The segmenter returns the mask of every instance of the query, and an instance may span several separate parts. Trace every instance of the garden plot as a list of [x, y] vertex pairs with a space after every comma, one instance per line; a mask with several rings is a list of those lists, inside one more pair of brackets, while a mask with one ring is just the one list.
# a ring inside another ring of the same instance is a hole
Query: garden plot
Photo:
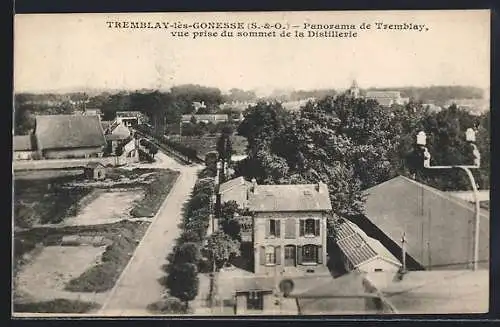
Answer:
[[49, 246], [44, 248], [39, 255], [36, 256], [31, 263], [24, 266], [19, 272], [16, 279], [16, 289], [21, 293], [28, 294], [38, 300], [49, 300], [58, 298], [79, 299], [83, 299], [101, 302], [104, 298], [105, 294], [89, 294], [68, 292], [64, 290], [66, 283], [72, 279], [81, 275], [84, 271], [100, 262], [101, 256], [105, 249], [105, 246], [96, 247], [91, 245], [89, 246]]
[[[76, 216], [67, 218], [63, 224], [67, 226], [74, 226], [107, 224], [116, 222], [130, 217], [129, 212], [133, 207], [135, 202], [143, 197], [144, 193], [141, 189], [137, 189], [132, 190], [94, 191], [94, 194], [89, 195], [92, 199], [87, 203], [82, 205], [82, 209]], [[82, 202], [86, 202], [90, 199], [82, 199]]]

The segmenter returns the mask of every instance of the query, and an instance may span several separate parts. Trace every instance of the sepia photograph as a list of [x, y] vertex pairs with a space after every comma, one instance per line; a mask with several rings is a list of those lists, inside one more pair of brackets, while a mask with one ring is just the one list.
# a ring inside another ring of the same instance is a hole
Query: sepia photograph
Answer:
[[488, 314], [490, 297], [490, 10], [411, 10], [405, 11], [321, 11], [15, 14], [14, 23], [12, 154], [12, 317], [216, 317], [347, 315]]

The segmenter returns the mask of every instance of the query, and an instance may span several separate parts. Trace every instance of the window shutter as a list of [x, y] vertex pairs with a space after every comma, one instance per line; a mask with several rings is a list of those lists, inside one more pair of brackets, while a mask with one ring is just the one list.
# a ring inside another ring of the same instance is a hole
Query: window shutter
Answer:
[[304, 236], [305, 232], [305, 221], [301, 219], [300, 222], [300, 232], [299, 230], [300, 236]]
[[274, 221], [275, 225], [276, 237], [280, 237], [280, 234], [281, 220], [279, 219], [275, 220]]
[[297, 264], [302, 264], [302, 246], [297, 246]]
[[320, 234], [321, 220], [317, 219], [315, 221], [315, 236], [319, 236]]
[[285, 221], [285, 238], [289, 238], [293, 239], [296, 238], [296, 220], [290, 218]]
[[323, 255], [322, 246], [317, 246], [317, 262], [318, 264], [322, 264], [323, 262]]
[[262, 246], [260, 248], [260, 265], [265, 265], [265, 248], [266, 247]]
[[275, 249], [275, 261], [276, 265], [281, 265], [281, 248], [280, 246], [276, 246]]
[[265, 228], [265, 236], [268, 237], [270, 236], [270, 225], [273, 221], [274, 220], [270, 219], [266, 221]]

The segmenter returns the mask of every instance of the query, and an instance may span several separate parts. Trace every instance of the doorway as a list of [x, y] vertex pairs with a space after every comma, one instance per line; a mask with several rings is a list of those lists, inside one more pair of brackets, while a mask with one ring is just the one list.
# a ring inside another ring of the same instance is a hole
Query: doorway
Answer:
[[295, 245], [289, 245], [285, 246], [285, 266], [296, 266], [296, 249]]

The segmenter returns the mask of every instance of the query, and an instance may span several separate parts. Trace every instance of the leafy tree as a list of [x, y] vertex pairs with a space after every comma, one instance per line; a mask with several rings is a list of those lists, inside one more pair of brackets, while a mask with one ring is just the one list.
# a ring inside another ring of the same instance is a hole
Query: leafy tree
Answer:
[[220, 210], [220, 223], [225, 234], [229, 235], [232, 239], [236, 240], [241, 241], [241, 234], [240, 236], [241, 227], [235, 215], [239, 210], [238, 204], [234, 201], [229, 201], [222, 204]]
[[199, 234], [199, 233], [193, 230], [183, 230], [178, 240], [178, 243], [181, 244], [191, 242], [195, 243], [199, 243], [203, 240], [202, 239]]
[[185, 303], [186, 308], [188, 307], [189, 301], [192, 301], [196, 297], [198, 293], [199, 283], [199, 279], [197, 273], [197, 265], [190, 263], [182, 263], [180, 264], [172, 265], [172, 266], [166, 280], [166, 283], [171, 295], [176, 297]]
[[228, 235], [220, 231], [216, 231], [208, 237], [207, 241], [206, 250], [210, 255], [210, 259], [215, 262], [216, 269], [222, 268], [232, 257], [240, 255], [240, 243], [232, 238]]
[[173, 264], [177, 264], [188, 263], [198, 264], [201, 257], [200, 253], [199, 244], [192, 242], [188, 242], [175, 247], [173, 259]]

